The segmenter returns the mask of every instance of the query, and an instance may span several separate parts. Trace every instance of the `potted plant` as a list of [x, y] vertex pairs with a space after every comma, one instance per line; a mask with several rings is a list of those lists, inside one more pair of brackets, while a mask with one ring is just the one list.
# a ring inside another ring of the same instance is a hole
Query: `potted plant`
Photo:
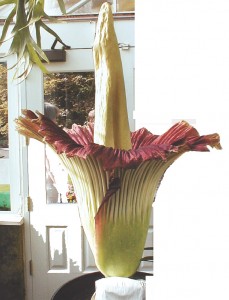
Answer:
[[221, 150], [219, 134], [199, 135], [197, 130], [185, 121], [178, 122], [162, 135], [156, 135], [143, 128], [134, 132], [130, 132], [126, 105], [125, 90], [121, 61], [117, 39], [115, 33], [111, 8], [109, 3], [105, 3], [101, 6], [97, 26], [97, 30], [93, 49], [94, 57], [96, 93], [95, 100], [95, 122], [83, 126], [73, 125], [72, 129], [62, 129], [39, 112], [35, 113], [27, 110], [23, 111], [24, 116], [20, 116], [16, 121], [18, 132], [28, 137], [33, 138], [45, 143], [54, 150], [68, 171], [73, 184], [77, 199], [81, 221], [87, 238], [95, 258], [96, 266], [105, 277], [129, 277], [136, 273], [141, 261], [148, 229], [152, 205], [164, 174], [174, 161], [186, 152], [191, 151], [209, 151], [208, 146]]

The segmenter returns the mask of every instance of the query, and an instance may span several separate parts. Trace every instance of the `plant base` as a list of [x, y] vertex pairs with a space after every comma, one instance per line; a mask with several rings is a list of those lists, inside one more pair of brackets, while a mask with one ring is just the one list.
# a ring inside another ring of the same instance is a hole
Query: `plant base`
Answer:
[[[58, 289], [53, 296], [51, 300], [91, 300], [92, 297], [95, 292], [95, 282], [100, 279], [104, 278], [103, 274], [99, 272], [92, 272], [94, 273], [89, 273], [76, 278], [68, 282]], [[146, 276], [150, 276], [153, 274], [142, 272], [135, 272], [137, 273], [130, 277], [133, 279], [141, 279], [145, 280]]]
[[140, 300], [144, 300], [146, 299], [146, 295], [145, 280], [141, 279], [137, 280], [132, 279], [123, 277], [107, 277], [109, 278], [104, 278], [99, 280], [95, 282], [96, 291], [94, 295], [91, 299], [94, 300], [118, 300], [127, 299]]

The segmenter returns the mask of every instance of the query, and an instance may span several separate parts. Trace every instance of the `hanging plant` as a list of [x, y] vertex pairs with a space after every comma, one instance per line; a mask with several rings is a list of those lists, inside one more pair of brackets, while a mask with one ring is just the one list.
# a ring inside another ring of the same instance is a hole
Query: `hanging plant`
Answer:
[[[17, 56], [17, 61], [15, 65], [11, 66], [11, 68], [17, 67], [14, 78], [19, 78], [23, 79], [27, 77], [33, 65], [35, 64], [46, 74], [47, 70], [42, 61], [49, 62], [47, 57], [41, 47], [41, 29], [45, 30], [54, 37], [58, 41], [65, 46], [65, 44], [56, 32], [45, 24], [44, 19], [57, 23], [57, 19], [49, 16], [44, 10], [45, 0], [4, 0], [0, 2], [0, 6], [8, 5], [12, 8], [4, 23], [0, 40], [0, 45], [7, 41], [11, 42], [9, 50], [6, 54], [6, 56], [16, 54]], [[58, 0], [58, 3], [61, 9], [62, 13], [66, 13], [65, 9], [64, 0]], [[35, 28], [35, 37], [33, 37], [31, 33]]]

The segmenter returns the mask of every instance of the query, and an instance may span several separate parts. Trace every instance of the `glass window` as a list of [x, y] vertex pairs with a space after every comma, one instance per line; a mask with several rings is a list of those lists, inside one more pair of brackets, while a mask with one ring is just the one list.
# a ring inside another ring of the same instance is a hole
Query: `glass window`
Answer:
[[10, 211], [10, 187], [9, 164], [9, 147], [8, 126], [8, 109], [7, 86], [7, 68], [6, 63], [0, 61], [0, 211]]
[[118, 12], [122, 12], [135, 11], [135, 0], [124, 0], [126, 1], [120, 0], [115, 1], [117, 2], [117, 6], [116, 11]]
[[[105, 0], [65, 0], [65, 5], [66, 11], [72, 15], [90, 14], [94, 14], [98, 13], [101, 6], [103, 2], [107, 1]], [[134, 12], [135, 10], [135, 0], [113, 0], [113, 5], [112, 3], [114, 13], [119, 12]], [[58, 0], [54, 0], [52, 1], [45, 1], [45, 11], [48, 15], [53, 16], [61, 16], [62, 14], [58, 4]], [[0, 20], [2, 19], [4, 20], [8, 16], [12, 9], [12, 5], [7, 5], [3, 7], [0, 7]]]
[[76, 1], [72, 0], [68, 1], [66, 1], [66, 9], [67, 11], [71, 11], [74, 10], [72, 14], [75, 15], [79, 14], [98, 13], [101, 6], [104, 1], [105, 3], [105, 0], [88, 0], [90, 1], [83, 0], [85, 1], [80, 0]]
[[[69, 14], [69, 11], [72, 15], [87, 14], [98, 13], [101, 6], [103, 2], [106, 2], [106, 0], [65, 0], [65, 4], [66, 10]], [[135, 10], [135, 0], [113, 0], [112, 2], [113, 8], [113, 12], [131, 12]], [[61, 15], [60, 9], [57, 1], [46, 1], [45, 4], [45, 11], [50, 15], [55, 15], [53, 16]]]
[[[94, 72], [70, 72], [68, 73], [52, 73], [44, 76], [44, 114], [55, 122], [61, 127], [70, 128], [75, 123], [81, 125], [85, 124], [90, 119], [93, 114], [94, 109], [95, 93]], [[70, 178], [57, 157], [49, 147], [46, 147], [46, 189], [47, 203], [69, 203], [76, 202], [76, 197]]]

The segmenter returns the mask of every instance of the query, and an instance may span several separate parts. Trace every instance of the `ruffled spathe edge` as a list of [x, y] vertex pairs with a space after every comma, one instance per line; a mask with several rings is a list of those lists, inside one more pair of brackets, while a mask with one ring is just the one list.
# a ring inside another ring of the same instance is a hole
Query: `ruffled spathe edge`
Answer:
[[208, 145], [217, 149], [221, 149], [220, 138], [217, 133], [200, 136], [197, 130], [185, 121], [178, 122], [162, 135], [155, 135], [143, 128], [131, 133], [131, 137], [132, 149], [128, 150], [116, 149], [93, 143], [93, 124], [91, 123], [83, 126], [74, 124], [71, 129], [63, 129], [37, 111], [37, 115], [33, 112], [29, 110], [23, 110], [24, 117], [20, 117], [16, 120], [18, 132], [29, 137], [35, 138], [48, 144], [54, 148], [58, 154], [64, 153], [69, 157], [77, 156], [84, 159], [88, 156], [93, 156], [101, 161], [102, 165], [105, 170], [112, 170], [116, 168], [134, 168], [146, 160], [157, 159], [166, 160], [171, 153], [183, 153], [189, 151], [209, 151]]

